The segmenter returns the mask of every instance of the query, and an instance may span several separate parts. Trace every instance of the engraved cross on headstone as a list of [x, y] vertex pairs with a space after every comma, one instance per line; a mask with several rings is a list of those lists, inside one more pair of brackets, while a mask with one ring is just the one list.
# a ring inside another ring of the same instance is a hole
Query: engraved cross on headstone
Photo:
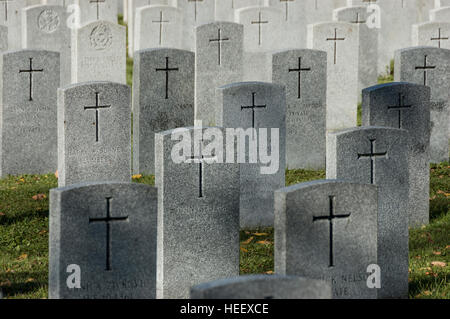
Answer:
[[261, 45], [262, 41], [262, 24], [267, 24], [270, 22], [268, 21], [263, 21], [262, 18], [262, 13], [263, 12], [259, 11], [258, 20], [256, 21], [251, 21], [251, 24], [257, 24], [258, 26], [258, 44]]
[[167, 23], [171, 22], [167, 20], [163, 20], [163, 12], [161, 9], [159, 20], [155, 21], [152, 21], [152, 23], [159, 23], [159, 45], [163, 44], [162, 43], [163, 24], [163, 23]]
[[337, 60], [337, 41], [343, 41], [346, 39], [344, 38], [338, 38], [337, 35], [337, 28], [335, 28], [334, 31], [334, 38], [327, 38], [326, 41], [334, 41], [334, 64], [336, 64]]
[[289, 72], [297, 72], [298, 74], [298, 99], [302, 98], [301, 97], [301, 72], [304, 71], [311, 71], [311, 69], [310, 67], [306, 68], [302, 68], [302, 59], [300, 56], [298, 59], [298, 67], [295, 69], [289, 69]]
[[198, 151], [199, 155], [196, 155], [196, 149], [194, 146], [194, 155], [191, 155], [189, 159], [186, 160], [187, 163], [197, 163], [200, 165], [198, 166], [199, 172], [199, 182], [198, 180], [199, 188], [199, 198], [203, 198], [204, 183], [203, 179], [204, 173], [204, 164], [205, 160], [214, 160], [217, 158], [213, 156], [204, 156], [203, 153], [203, 149], [202, 145], [204, 140], [200, 140], [202, 141], [199, 141], [199, 149]]
[[169, 68], [169, 57], [166, 57], [166, 64], [165, 68], [156, 68], [156, 72], [162, 71], [165, 72], [165, 99], [168, 99], [168, 95], [169, 77], [169, 72], [174, 71], [179, 71], [179, 68]]
[[5, 22], [8, 21], [8, 2], [14, 1], [12, 0], [0, 0], [0, 2], [3, 2], [4, 4], [4, 20]]
[[96, 130], [96, 142], [100, 141], [99, 140], [99, 110], [102, 109], [110, 108], [112, 106], [110, 105], [100, 105], [99, 102], [99, 92], [95, 92], [96, 98], [96, 105], [94, 106], [86, 106], [85, 105], [84, 110], [95, 110], [96, 118], [95, 122]]
[[449, 37], [445, 37], [441, 36], [441, 28], [439, 28], [438, 31], [438, 37], [431, 37], [431, 41], [438, 41], [438, 48], [441, 48], [441, 41], [444, 40], [449, 40]]
[[99, 17], [100, 9], [99, 7], [100, 3], [105, 3], [105, 0], [89, 0], [90, 4], [95, 3], [96, 7], [97, 20], [101, 19]]
[[374, 184], [375, 180], [375, 162], [377, 158], [381, 158], [388, 159], [387, 152], [375, 152], [375, 145], [376, 139], [369, 139], [371, 145], [370, 149], [370, 153], [360, 154], [358, 154], [358, 160], [366, 158], [370, 159], [370, 176], [370, 184]]
[[436, 68], [436, 66], [433, 66], [427, 65], [427, 60], [428, 56], [426, 55], [424, 55], [424, 65], [422, 66], [417, 66], [416, 65], [415, 70], [423, 70], [424, 74], [424, 82], [423, 82], [426, 87], [427, 84], [427, 70], [431, 70]]
[[348, 218], [352, 215], [350, 214], [335, 214], [335, 196], [329, 196], [329, 215], [323, 216], [313, 216], [313, 222], [319, 221], [322, 220], [327, 220], [329, 223], [329, 267], [333, 267], [334, 265], [333, 239], [333, 225], [334, 219], [341, 219]]
[[260, 108], [266, 108], [266, 105], [256, 105], [255, 102], [255, 98], [256, 92], [253, 92], [252, 95], [252, 105], [250, 106], [241, 106], [241, 111], [247, 109], [251, 109], [252, 111], [252, 128], [255, 128], [255, 109]]
[[19, 73], [28, 73], [29, 75], [29, 101], [33, 101], [33, 72], [42, 72], [45, 70], [41, 69], [33, 69], [33, 65], [32, 67], [33, 62], [33, 58], [29, 58], [29, 69], [25, 70], [19, 70]]
[[403, 94], [399, 93], [398, 100], [398, 105], [392, 106], [388, 106], [388, 110], [394, 110], [398, 111], [398, 128], [402, 128], [402, 111], [407, 108], [411, 108], [413, 106], [411, 105], [406, 105], [405, 102], [405, 98], [406, 98]]
[[98, 218], [89, 218], [89, 224], [93, 223], [97, 223], [101, 222], [106, 224], [106, 271], [112, 271], [111, 262], [112, 239], [111, 223], [116, 222], [128, 222], [128, 216], [120, 217], [111, 217], [110, 204], [112, 197], [106, 197], [106, 217]]
[[356, 14], [356, 18], [353, 22], [352, 20], [351, 23], [358, 24], [363, 24], [367, 22], [364, 20], [360, 20], [360, 14], [358, 11]]
[[218, 31], [218, 35], [217, 39], [210, 39], [209, 41], [210, 43], [217, 42], [218, 48], [218, 65], [221, 65], [221, 53], [222, 43], [226, 41], [230, 41], [230, 39], [228, 38], [222, 38], [222, 34], [221, 33], [222, 31], [219, 27]]
[[194, 20], [197, 21], [197, 2], [203, 2], [203, 0], [186, 0], [189, 2], [194, 2]]
[[279, 0], [280, 2], [284, 2], [285, 4], [285, 20], [288, 21], [288, 17], [289, 13], [288, 9], [289, 7], [289, 2], [292, 2], [296, 0]]

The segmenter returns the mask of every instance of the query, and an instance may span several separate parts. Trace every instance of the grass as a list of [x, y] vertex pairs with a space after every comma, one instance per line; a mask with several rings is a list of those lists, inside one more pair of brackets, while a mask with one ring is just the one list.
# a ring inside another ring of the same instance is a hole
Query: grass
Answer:
[[[11, 176], [0, 180], [0, 286], [6, 298], [47, 298], [48, 280], [48, 203], [49, 190], [57, 186], [57, 179], [54, 174], [38, 175]], [[450, 162], [431, 166], [430, 214], [431, 218], [430, 226], [410, 230], [410, 298], [443, 298], [450, 299], [450, 179]], [[273, 273], [274, 259], [273, 228], [262, 229], [242, 230], [240, 234], [240, 274]], [[302, 182], [325, 178], [325, 171], [299, 170], [286, 170], [286, 186]], [[134, 175], [132, 181], [152, 185], [155, 181], [153, 176]], [[445, 267], [440, 264], [435, 262], [445, 262]]]

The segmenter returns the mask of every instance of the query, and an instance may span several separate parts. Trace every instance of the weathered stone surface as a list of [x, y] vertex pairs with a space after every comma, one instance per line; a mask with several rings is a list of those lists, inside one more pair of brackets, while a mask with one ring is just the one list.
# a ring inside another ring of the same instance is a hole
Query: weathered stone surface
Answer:
[[[83, 183], [62, 188], [52, 189], [50, 195], [49, 299], [139, 299], [155, 298], [156, 292], [157, 189], [151, 186], [134, 183]], [[80, 278], [80, 288], [74, 288], [70, 285], [76, 282], [75, 277], [78, 271]]]

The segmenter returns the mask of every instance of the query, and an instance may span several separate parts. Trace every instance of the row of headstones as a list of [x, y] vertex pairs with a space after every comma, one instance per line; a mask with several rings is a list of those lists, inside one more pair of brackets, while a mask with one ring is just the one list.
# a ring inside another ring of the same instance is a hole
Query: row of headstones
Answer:
[[[267, 1], [233, 1], [178, 1], [178, 3], [165, 0], [161, 1], [134, 0], [129, 2], [130, 12], [128, 23], [128, 28], [130, 43], [128, 49], [129, 56], [133, 56], [134, 50], [156, 47], [171, 47], [190, 50], [195, 50], [194, 30], [196, 26], [216, 20], [240, 23], [244, 25], [245, 47], [245, 52], [262, 52], [270, 50], [293, 48], [304, 48], [307, 43], [307, 25], [332, 20], [351, 22], [355, 24], [361, 24], [372, 21], [370, 29], [379, 39], [379, 50], [378, 73], [384, 72], [396, 50], [410, 46], [411, 32], [411, 25], [428, 20], [423, 12], [428, 12], [434, 0], [423, 1], [409, 0], [383, 0], [375, 1], [358, 0], [342, 1], [322, 0], [298, 1], [294, 0], [288, 1], [271, 0]], [[366, 7], [371, 4], [377, 4], [380, 8], [380, 19], [374, 20], [374, 9]]]
[[[133, 157], [135, 173], [154, 174], [157, 170], [155, 163], [158, 153], [154, 153], [154, 134], [161, 131], [194, 125], [194, 82], [193, 78], [194, 56], [192, 52], [170, 49], [140, 51], [136, 63], [133, 108], [130, 107], [130, 89], [125, 85], [108, 82], [90, 82], [71, 85], [57, 90], [59, 83], [59, 53], [46, 51], [19, 51], [2, 54], [1, 72], [4, 80], [2, 84], [2, 128], [1, 133], [2, 145], [0, 175], [41, 174], [59, 170], [59, 186], [85, 181], [119, 180], [129, 182], [131, 174], [131, 111], [133, 111], [134, 138]], [[228, 84], [215, 89], [215, 98], [208, 112], [214, 114], [216, 126], [239, 129], [276, 129], [277, 138], [271, 130], [271, 138], [280, 140], [279, 148], [260, 151], [259, 158], [266, 165], [250, 164], [243, 174], [241, 203], [242, 226], [272, 225], [272, 191], [284, 185], [284, 168], [324, 168], [325, 160], [333, 157], [325, 152], [326, 129], [325, 122], [327, 111], [325, 104], [325, 52], [310, 50], [291, 50], [274, 55], [275, 84], [254, 82]], [[415, 186], [411, 194], [411, 222], [415, 224], [428, 222], [428, 166], [430, 155], [430, 110], [436, 136], [447, 142], [448, 111], [445, 100], [440, 100], [435, 85], [431, 97], [414, 84], [390, 84], [381, 87], [379, 97], [370, 100], [370, 88], [363, 91], [363, 124], [409, 129], [414, 141], [411, 151], [411, 177]], [[427, 76], [428, 81], [444, 81], [448, 86], [450, 51], [431, 47], [400, 51], [398, 55], [398, 69], [404, 77], [399, 79], [423, 84], [423, 68], [420, 75], [414, 75], [417, 63], [422, 62], [425, 55], [433, 65], [435, 72]], [[289, 67], [302, 61], [312, 68], [301, 77], [298, 69], [293, 73]], [[381, 117], [371, 110], [379, 106], [383, 111]], [[262, 165], [270, 172], [264, 175], [259, 172]], [[428, 109], [421, 108], [426, 100]], [[448, 159], [448, 143], [445, 150]], [[301, 92], [307, 93], [299, 98]]]
[[[341, 147], [344, 143], [367, 140], [365, 150], [370, 150], [369, 140], [376, 139], [378, 148], [388, 150], [389, 155], [377, 162], [377, 182], [383, 181], [378, 186], [350, 182], [348, 176], [355, 172], [354, 162], [339, 164], [340, 174], [347, 175], [346, 180], [328, 180], [305, 183], [275, 191], [275, 273], [310, 278], [279, 283], [286, 289], [283, 294], [279, 292], [277, 277], [266, 277], [258, 284], [245, 278], [236, 278], [205, 284], [210, 281], [239, 276], [239, 196], [240, 166], [233, 163], [204, 165], [203, 176], [206, 185], [202, 198], [197, 195], [197, 169], [188, 162], [176, 164], [170, 161], [173, 131], [157, 133], [161, 169], [156, 178], [156, 187], [132, 183], [84, 183], [50, 190], [49, 298], [188, 298], [191, 287], [197, 285], [191, 294], [191, 298], [253, 298], [257, 297], [350, 298], [406, 298], [408, 294], [408, 241], [407, 208], [401, 198], [407, 195], [408, 184], [407, 177], [407, 131], [397, 129], [369, 127], [336, 134], [335, 152], [348, 159], [359, 147]], [[363, 160], [355, 170], [362, 175], [370, 174], [368, 167], [369, 160]], [[192, 137], [197, 129], [189, 129], [185, 132]], [[243, 291], [236, 291], [242, 284], [247, 286]]]
[[23, 0], [11, 1], [5, 1], [4, 6], [0, 6], [0, 33], [0, 51], [24, 49], [56, 51], [60, 53], [61, 61], [61, 86], [86, 81], [112, 81], [126, 84], [126, 27], [117, 24], [117, 7], [111, 18], [106, 20], [92, 19], [91, 15], [96, 13], [91, 7], [95, 2], [80, 0], [74, 2], [80, 6], [80, 13], [81, 21], [79, 25], [75, 24], [72, 12], [62, 5], [45, 4], [41, 5], [38, 1], [31, 2]]

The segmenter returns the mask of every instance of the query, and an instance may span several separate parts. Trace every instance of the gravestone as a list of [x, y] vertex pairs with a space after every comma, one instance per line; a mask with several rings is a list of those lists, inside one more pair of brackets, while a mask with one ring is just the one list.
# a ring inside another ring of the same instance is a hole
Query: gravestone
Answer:
[[[286, 94], [283, 86], [276, 84], [257, 82], [242, 82], [222, 86], [216, 90], [216, 124], [226, 128], [234, 128], [234, 132], [240, 146], [238, 159], [241, 164], [240, 189], [240, 224], [242, 228], [252, 228], [262, 226], [272, 226], [274, 217], [273, 212], [273, 191], [285, 185], [286, 151]], [[246, 146], [247, 141], [249, 146], [248, 151]]]
[[48, 50], [59, 52], [61, 61], [61, 87], [70, 84], [71, 78], [70, 72], [71, 72], [70, 30], [66, 22], [67, 18], [66, 8], [62, 6], [48, 5], [39, 5], [24, 8], [22, 12], [22, 44], [23, 48]]
[[182, 28], [183, 32], [184, 48], [191, 51], [195, 51], [196, 41], [195, 42], [196, 27], [205, 24], [211, 23], [215, 21], [214, 14], [215, 16], [215, 0], [179, 0], [177, 6], [181, 11], [183, 15], [183, 21]]
[[198, 285], [191, 288], [191, 299], [329, 299], [332, 297], [331, 290], [331, 286], [324, 281], [292, 276], [272, 275], [247, 275], [224, 279]]
[[156, 48], [160, 47], [165, 48], [182, 48], [182, 28], [181, 30], [182, 15], [181, 10], [170, 6], [144, 6], [136, 9], [135, 20], [135, 51], [151, 48]]
[[[157, 189], [151, 186], [134, 183], [111, 183], [83, 183], [61, 188], [51, 189], [50, 195], [49, 299], [139, 299], [156, 298], [156, 263]], [[73, 287], [77, 270], [80, 277], [80, 287]]]
[[85, 82], [58, 89], [58, 168], [59, 176], [58, 183], [59, 187], [82, 182], [93, 181], [115, 181], [126, 182], [130, 181], [131, 173], [131, 123], [130, 90], [128, 86], [117, 83], [107, 82]]
[[442, 48], [446, 49], [450, 49], [450, 22], [427, 22], [425, 23], [413, 25], [412, 38], [413, 39], [412, 44], [414, 46], [428, 46]]
[[435, 8], [439, 8], [446, 7], [450, 6], [450, 1], [448, 0], [434, 0], [435, 4]]
[[305, 5], [305, 11], [303, 15], [307, 25], [312, 24], [330, 21], [332, 20], [333, 10], [339, 8], [346, 6], [346, 0], [302, 0]]
[[281, 49], [304, 48], [306, 43], [306, 30], [305, 7], [305, 0], [266, 0], [267, 6], [277, 8], [283, 12], [283, 18], [280, 24], [282, 34], [282, 38], [279, 47], [276, 49], [283, 50]]
[[257, 6], [264, 6], [265, 0], [215, 0], [215, 21], [222, 21], [235, 22], [235, 10], [246, 7]]
[[353, 7], [347, 7], [334, 10], [333, 15], [334, 21], [342, 21], [354, 24], [357, 26], [359, 35], [359, 44], [358, 77], [357, 95], [359, 100], [361, 99], [361, 91], [365, 88], [377, 84], [378, 78], [377, 66], [378, 56], [378, 29], [374, 28], [369, 28], [366, 22], [369, 15], [365, 6], [357, 6]]
[[283, 35], [281, 26], [285, 18], [282, 11], [276, 8], [268, 7], [258, 7], [248, 7], [236, 10], [236, 21], [244, 26], [244, 45], [243, 74], [243, 81], [262, 81], [269, 82], [271, 77], [271, 54], [268, 52], [283, 47]]
[[149, 175], [155, 173], [154, 146], [154, 133], [171, 129], [190, 126], [194, 124], [194, 52], [174, 49], [150, 49], [135, 52], [133, 90], [133, 124], [134, 128], [133, 143], [133, 170], [135, 174], [141, 173]]
[[243, 76], [243, 26], [239, 24], [226, 22], [217, 22], [196, 27], [196, 63], [195, 82], [196, 98], [195, 119], [203, 121], [203, 125], [215, 125], [215, 92], [216, 88], [226, 84], [241, 81]]
[[302, 276], [309, 278], [324, 280], [331, 285], [333, 298], [358, 299], [373, 299], [377, 297], [377, 289], [370, 289], [367, 285], [368, 274], [367, 269], [369, 265], [377, 264], [377, 189], [375, 185], [356, 184], [333, 180], [321, 180], [296, 185], [275, 191], [275, 273]]
[[365, 127], [361, 128], [355, 128], [327, 135], [327, 170], [326, 175], [328, 179], [341, 179], [351, 182], [373, 184], [378, 186], [378, 244], [377, 263], [381, 270], [381, 288], [378, 292], [378, 297], [382, 299], [391, 298], [408, 298], [408, 266], [409, 262], [408, 241], [408, 199], [409, 185], [408, 162], [408, 131], [401, 129], [378, 127]]
[[126, 34], [125, 27], [106, 21], [96, 21], [84, 25], [79, 28], [73, 30], [72, 37], [72, 83], [77, 83], [89, 81], [108, 81], [126, 84]]
[[413, 227], [429, 223], [429, 191], [430, 171], [429, 167], [430, 157], [430, 88], [417, 84], [393, 82], [368, 88], [363, 91], [362, 116], [362, 122], [363, 126], [378, 126], [398, 128], [407, 130], [409, 139], [408, 158], [410, 185], [409, 194], [409, 226]]
[[450, 50], [433, 47], [413, 47], [397, 51], [395, 61], [395, 81], [404, 81], [429, 86], [431, 89], [431, 101], [430, 105], [431, 115], [431, 139], [430, 144], [431, 162], [436, 163], [449, 160], [449, 148], [448, 141], [450, 130], [450, 112], [449, 108], [450, 80]]
[[21, 33], [21, 22], [22, 14], [21, 10], [27, 6], [26, 0], [0, 0], [0, 25], [8, 26], [8, 46], [9, 50], [18, 50], [22, 48]]
[[118, 11], [117, 0], [75, 0], [73, 3], [79, 6], [80, 14], [80, 23], [83, 24], [91, 22], [100, 20], [104, 21], [108, 21], [112, 23], [117, 23], [118, 21], [117, 17]]
[[357, 126], [357, 111], [358, 95], [355, 89], [358, 87], [359, 43], [358, 27], [354, 24], [343, 22], [326, 22], [321, 24], [308, 25], [308, 48], [313, 49], [322, 50], [327, 52], [327, 131], [333, 131], [346, 128]]
[[[225, 147], [231, 146], [234, 150], [234, 141], [222, 140], [226, 130], [219, 128], [206, 128], [196, 127], [162, 132], [156, 134], [155, 141], [156, 167], [155, 184], [158, 189], [158, 198], [157, 295], [158, 299], [189, 298], [190, 287], [205, 282], [239, 275], [239, 163], [226, 163], [223, 158]], [[175, 151], [178, 158], [172, 157]]]
[[273, 55], [272, 82], [285, 86], [286, 90], [286, 164], [289, 169], [325, 169], [326, 134], [326, 100], [327, 78], [327, 57], [326, 52], [317, 50], [299, 49], [281, 52]]
[[417, 12], [417, 21], [418, 23], [425, 22], [429, 21], [429, 13], [435, 6], [435, 0], [416, 0]]
[[0, 63], [2, 78], [0, 86], [0, 95], [1, 99], [0, 108], [0, 138], [2, 147], [0, 153], [0, 176], [30, 174], [47, 174], [56, 171], [57, 165], [57, 110], [56, 106], [57, 98], [56, 91], [60, 84], [60, 66], [59, 53], [40, 50], [21, 50], [19, 51], [10, 51], [2, 53]]
[[430, 10], [430, 21], [435, 22], [449, 22], [450, 20], [450, 6], [448, 7], [444, 7], [436, 9]]
[[[134, 46], [135, 34], [134, 30], [135, 26], [135, 17], [136, 9], [140, 7], [151, 5], [168, 5], [172, 6], [177, 7], [177, 0], [127, 0], [128, 4], [127, 22], [128, 38], [128, 53], [129, 57], [133, 57], [134, 51], [135, 51]], [[181, 0], [179, 1], [185, 1]]]

